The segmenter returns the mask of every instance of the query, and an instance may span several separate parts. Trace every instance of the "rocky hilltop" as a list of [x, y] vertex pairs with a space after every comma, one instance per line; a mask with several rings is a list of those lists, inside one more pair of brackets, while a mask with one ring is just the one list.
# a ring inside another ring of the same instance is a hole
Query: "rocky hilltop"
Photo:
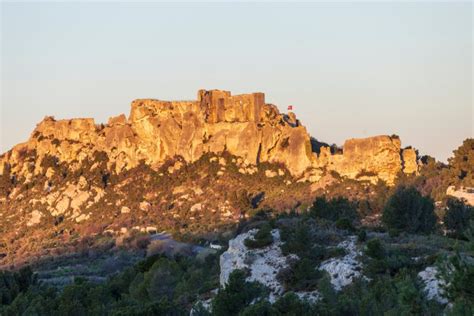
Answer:
[[[218, 154], [225, 151], [242, 159], [248, 165], [257, 165], [263, 162], [283, 164], [294, 177], [316, 183], [325, 170], [334, 171], [347, 178], [368, 180], [375, 182], [379, 179], [391, 185], [399, 172], [416, 173], [418, 169], [417, 154], [413, 148], [402, 149], [400, 139], [395, 136], [379, 136], [362, 139], [350, 139], [345, 142], [341, 152], [336, 152], [326, 145], [314, 150], [310, 136], [293, 113], [280, 113], [275, 105], [265, 103], [264, 93], [255, 93], [232, 96], [230, 92], [219, 90], [199, 90], [197, 101], [165, 101], [150, 99], [139, 99], [132, 102], [128, 119], [123, 115], [110, 118], [107, 124], [96, 124], [93, 119], [56, 120], [52, 117], [47, 117], [39, 123], [27, 142], [16, 146], [10, 151], [0, 157], [0, 175], [8, 165], [12, 174], [29, 174], [29, 169], [34, 162], [33, 175], [43, 173], [41, 162], [46, 155], [55, 156], [59, 161], [74, 165], [79, 168], [82, 161], [96, 152], [104, 152], [108, 156], [110, 168], [118, 173], [134, 168], [142, 161], [154, 169], [158, 168], [171, 158], [179, 156], [186, 162], [194, 162], [206, 153]], [[21, 153], [36, 150], [37, 160], [26, 165]]]
[[[49, 116], [38, 124], [28, 141], [18, 145], [0, 156], [0, 266], [19, 265], [39, 259], [78, 252], [96, 245], [105, 248], [104, 238], [117, 246], [134, 244], [132, 236], [164, 230], [178, 234], [195, 234], [211, 240], [222, 228], [232, 227], [251, 213], [270, 209], [276, 211], [305, 210], [317, 195], [330, 192], [348, 194], [355, 199], [371, 199], [380, 179], [390, 186], [401, 173], [418, 173], [417, 152], [412, 148], [402, 149], [400, 140], [396, 135], [347, 140], [342, 149], [319, 142], [312, 138], [293, 113], [280, 113], [275, 105], [265, 103], [264, 93], [256, 93], [232, 96], [230, 92], [217, 90], [200, 90], [196, 101], [166, 101], [143, 99], [132, 101], [130, 116], [121, 115], [109, 119], [108, 124], [96, 124], [93, 119], [56, 120]], [[330, 185], [340, 185], [340, 190], [327, 190]]]

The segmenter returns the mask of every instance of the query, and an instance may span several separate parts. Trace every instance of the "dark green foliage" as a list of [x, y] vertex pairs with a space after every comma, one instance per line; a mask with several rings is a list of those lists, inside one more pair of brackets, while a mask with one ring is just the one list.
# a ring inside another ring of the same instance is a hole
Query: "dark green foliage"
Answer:
[[[367, 244], [367, 256], [363, 256], [364, 264], [364, 275], [370, 278], [370, 282], [362, 278], [338, 292], [334, 291], [327, 273], [315, 269], [321, 261], [338, 254], [338, 248], [326, 247], [329, 243], [320, 240], [324, 229], [314, 219], [288, 218], [276, 224], [281, 230], [287, 253], [298, 253], [301, 259], [291, 263], [291, 267], [277, 276], [289, 291], [274, 304], [267, 302], [267, 290], [258, 283], [246, 281], [246, 274], [243, 270], [232, 273], [227, 286], [218, 293], [213, 302], [214, 315], [290, 315], [294, 316], [311, 315], [437, 315], [442, 313], [444, 307], [425, 298], [417, 274], [427, 264], [417, 265], [411, 259], [413, 251], [395, 247], [385, 235], [385, 245], [379, 239], [371, 239]], [[0, 278], [1, 282], [14, 285], [8, 288], [0, 286], [2, 298], [8, 297], [8, 302], [0, 304], [0, 315], [187, 315], [197, 300], [207, 298], [210, 291], [218, 286], [218, 256], [209, 256], [204, 261], [179, 257], [172, 259], [157, 255], [149, 258], [111, 278], [103, 284], [92, 284], [80, 279], [60, 291], [37, 286], [31, 271], [25, 270], [16, 274], [8, 273], [6, 278]], [[448, 291], [450, 300], [454, 303], [452, 313], [456, 315], [472, 315], [472, 269], [470, 259], [464, 254], [457, 259], [453, 259]], [[316, 289], [322, 296], [315, 306], [301, 300], [290, 291], [310, 291]], [[197, 308], [197, 315], [212, 315], [203, 309]], [[293, 251], [288, 245], [293, 245], [297, 250]]]
[[469, 302], [464, 299], [457, 299], [454, 303], [450, 311], [449, 309], [448, 315], [457, 316], [470, 316], [474, 315], [474, 308], [473, 304]]
[[0, 271], [0, 305], [7, 305], [14, 301], [17, 296], [27, 291], [30, 286], [36, 283], [36, 279], [32, 271], [29, 267], [26, 267], [17, 272]]
[[465, 187], [470, 187], [474, 186], [474, 139], [470, 138], [465, 140], [460, 147], [453, 151], [453, 156], [449, 160], [448, 165], [436, 161], [433, 157], [425, 156], [421, 158], [422, 165], [420, 169], [420, 174], [417, 176], [409, 175], [411, 176], [401, 175], [397, 181], [398, 185], [407, 185], [414, 186], [424, 195], [429, 195], [437, 201], [442, 201], [445, 199], [448, 186]]
[[264, 301], [253, 304], [243, 310], [239, 315], [244, 316], [273, 316], [278, 314], [278, 310], [274, 307], [267, 301]]
[[318, 197], [314, 202], [310, 210], [310, 216], [317, 218], [321, 218], [326, 219], [332, 221], [336, 221], [344, 218], [352, 222], [358, 219], [358, 215], [356, 206], [348, 200], [346, 198], [340, 197], [328, 200], [323, 197]]
[[284, 285], [286, 290], [291, 291], [307, 291], [314, 290], [317, 286], [318, 281], [324, 273], [317, 269], [314, 262], [307, 258], [303, 258], [303, 259], [292, 262], [289, 267], [281, 270], [277, 276], [277, 279]]
[[389, 236], [393, 238], [398, 237], [400, 235], [400, 231], [398, 229], [392, 228], [388, 230]]
[[367, 234], [365, 230], [360, 230], [358, 233], [357, 238], [359, 242], [365, 242], [367, 238]]
[[453, 234], [454, 237], [462, 238], [466, 230], [469, 226], [470, 220], [474, 218], [474, 208], [470, 206], [465, 204], [464, 201], [454, 198], [449, 198], [447, 202], [446, 211], [444, 218], [444, 224], [449, 232]]
[[304, 315], [315, 315], [316, 311], [314, 306], [306, 302], [300, 300], [293, 292], [289, 292], [283, 296], [278, 300], [277, 300], [273, 306], [277, 311], [275, 315], [301, 316]]
[[79, 278], [71, 285], [67, 286], [61, 291], [43, 288], [37, 285], [31, 270], [25, 269], [16, 273], [0, 272], [0, 315], [16, 315], [25, 313], [30, 315], [188, 315], [191, 307], [201, 293], [205, 293], [217, 287], [218, 281], [217, 256], [210, 255], [204, 262], [190, 258], [182, 258], [170, 259], [158, 256], [148, 259], [144, 262], [113, 277], [103, 284], [93, 284]]
[[413, 278], [407, 275], [402, 274], [400, 278], [396, 283], [397, 293], [398, 291], [397, 300], [397, 309], [401, 311], [404, 314], [422, 314], [422, 296], [420, 292], [417, 288]]
[[412, 259], [412, 255], [404, 250], [389, 248], [381, 243], [377, 242], [366, 249], [367, 256], [365, 260], [364, 270], [364, 274], [370, 278], [376, 278], [385, 275], [394, 276], [396, 275], [405, 269], [411, 269], [415, 271], [422, 269], [423, 265], [423, 261], [416, 261]]
[[338, 242], [339, 240], [338, 236], [333, 235], [330, 231], [323, 231], [315, 232], [314, 227], [315, 223], [313, 219], [299, 221], [294, 226], [282, 227], [280, 228], [281, 234], [281, 238], [284, 242], [281, 248], [284, 255], [295, 254], [301, 259], [309, 259], [314, 267], [318, 266], [323, 261], [330, 258], [344, 255], [344, 250], [336, 247], [327, 247], [329, 244]]
[[436, 216], [434, 212], [434, 204], [431, 198], [422, 196], [414, 187], [399, 187], [389, 199], [384, 209], [382, 220], [388, 229], [394, 229], [403, 230], [412, 233], [429, 233], [434, 231], [436, 223]]
[[372, 239], [367, 242], [367, 248], [365, 253], [370, 257], [376, 259], [381, 259], [385, 256], [385, 251], [384, 247], [382, 243], [379, 239], [375, 238], [376, 239]]
[[315, 306], [318, 310], [316, 314], [323, 315], [437, 315], [442, 313], [442, 306], [435, 303], [429, 303], [425, 301], [415, 275], [403, 272], [392, 278], [387, 276], [379, 277], [369, 282], [362, 280], [357, 280], [352, 284], [339, 293], [335, 293], [331, 288], [324, 277], [321, 281], [320, 290], [323, 295], [323, 299]]
[[299, 222], [295, 228], [289, 227], [282, 227], [281, 232], [281, 239], [286, 242], [281, 246], [282, 250], [285, 255], [292, 253], [296, 254], [301, 257], [306, 257], [310, 256], [309, 252], [311, 251], [312, 242], [311, 241], [310, 227], [303, 222]]
[[266, 297], [266, 291], [260, 284], [253, 282], [246, 282], [246, 273], [241, 270], [235, 270], [230, 274], [228, 283], [225, 288], [220, 290], [213, 301], [212, 308], [214, 315], [220, 315], [224, 316], [231, 315], [236, 315], [240, 312], [252, 302], [261, 300]]
[[245, 246], [252, 249], [258, 248], [262, 248], [269, 245], [273, 242], [273, 237], [271, 233], [271, 226], [267, 223], [265, 223], [265, 224], [261, 226], [257, 233], [255, 234], [253, 239], [249, 238], [247, 238], [244, 242]]
[[448, 160], [451, 173], [453, 177], [452, 180], [452, 184], [458, 185], [469, 186], [474, 186], [474, 138], [469, 138], [464, 140], [463, 144], [452, 153], [454, 153], [453, 157]]
[[336, 221], [336, 228], [343, 230], [351, 231], [351, 232], [355, 230], [354, 226], [353, 226], [351, 221], [347, 218], [341, 218]]
[[470, 306], [471, 310], [474, 310], [474, 259], [457, 253], [448, 259], [446, 268], [444, 272], [444, 279], [447, 280], [446, 293], [448, 297], [451, 301], [455, 301], [462, 302], [462, 305]]

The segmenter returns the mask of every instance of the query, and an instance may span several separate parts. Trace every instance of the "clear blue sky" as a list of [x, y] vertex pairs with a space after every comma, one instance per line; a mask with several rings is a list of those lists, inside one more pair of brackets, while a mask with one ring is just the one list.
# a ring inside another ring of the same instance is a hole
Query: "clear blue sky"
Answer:
[[97, 122], [105, 122], [109, 116], [129, 112], [129, 104], [135, 98], [194, 99], [199, 88], [230, 90], [234, 93], [265, 92], [267, 102], [277, 104], [281, 110], [293, 103], [297, 115], [313, 136], [320, 140], [341, 145], [346, 138], [386, 134], [400, 134], [404, 146], [410, 145], [441, 160], [445, 160], [464, 138], [473, 137], [472, 66], [472, 3], [405, 3], [401, 2], [288, 4], [284, 3], [201, 4], [119, 3], [3, 3], [1, 7], [1, 121], [0, 152], [4, 152], [17, 143], [26, 141], [37, 123], [46, 115], [53, 115], [57, 118], [94, 117]]

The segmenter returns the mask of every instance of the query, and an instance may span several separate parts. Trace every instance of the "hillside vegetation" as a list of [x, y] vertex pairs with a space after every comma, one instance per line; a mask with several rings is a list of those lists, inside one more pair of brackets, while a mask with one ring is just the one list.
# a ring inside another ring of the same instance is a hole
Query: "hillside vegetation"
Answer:
[[[216, 155], [209, 153], [192, 163], [187, 163], [180, 157], [174, 157], [155, 170], [144, 163], [123, 172], [113, 172], [106, 154], [97, 151], [92, 159], [84, 159], [78, 169], [51, 156], [41, 161], [46, 172], [28, 180], [6, 170], [0, 178], [1, 212], [0, 235], [0, 261], [4, 269], [0, 275], [0, 315], [231, 315], [366, 315], [437, 314], [472, 315], [474, 310], [474, 211], [467, 201], [446, 194], [448, 188], [472, 187], [474, 183], [474, 140], [467, 139], [446, 166], [425, 156], [419, 172], [411, 175], [400, 172], [393, 186], [363, 178], [349, 179], [326, 169], [318, 182], [297, 181], [282, 164], [264, 162], [254, 166], [226, 152]], [[35, 151], [26, 151], [22, 159], [36, 161]], [[162, 231], [168, 232], [174, 240], [163, 237]]]

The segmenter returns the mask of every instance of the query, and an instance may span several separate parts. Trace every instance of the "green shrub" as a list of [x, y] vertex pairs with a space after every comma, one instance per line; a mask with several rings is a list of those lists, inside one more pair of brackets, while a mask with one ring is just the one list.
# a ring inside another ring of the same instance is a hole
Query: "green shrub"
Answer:
[[344, 218], [352, 222], [358, 219], [357, 209], [354, 203], [351, 202], [347, 199], [342, 197], [338, 197], [327, 201], [325, 197], [317, 197], [310, 209], [310, 216], [316, 218], [323, 218], [334, 222], [340, 219]]
[[387, 226], [388, 229], [394, 229], [403, 230], [412, 233], [429, 233], [434, 231], [436, 223], [436, 216], [434, 212], [434, 204], [431, 198], [422, 196], [414, 187], [402, 187], [404, 186], [398, 188], [392, 196], [388, 200], [385, 206], [382, 218], [383, 223]]
[[276, 308], [280, 315], [313, 315], [317, 314], [313, 307], [308, 303], [300, 300], [297, 295], [292, 292], [287, 293], [277, 300], [273, 306]]
[[285, 242], [281, 247], [284, 254], [287, 255], [291, 253], [296, 254], [301, 257], [306, 257], [308, 252], [311, 251], [311, 240], [310, 227], [303, 222], [299, 222], [296, 227], [292, 229], [284, 227], [281, 228], [281, 239]]
[[452, 301], [458, 300], [459, 302], [462, 301], [473, 309], [474, 309], [474, 263], [471, 258], [464, 256], [457, 252], [454, 256], [448, 258], [443, 277], [447, 281], [446, 292], [448, 298]]
[[457, 185], [468, 186], [474, 186], [474, 154], [473, 156], [474, 148], [474, 138], [469, 138], [464, 140], [462, 145], [460, 147], [453, 151], [453, 156], [448, 159], [449, 165], [449, 169], [451, 178], [451, 182]]
[[467, 205], [461, 200], [454, 198], [448, 198], [447, 203], [446, 212], [444, 218], [444, 224], [450, 233], [451, 233], [456, 237], [463, 237], [466, 230], [469, 226], [469, 221], [474, 215], [474, 208]]
[[365, 230], [360, 230], [358, 233], [357, 237], [359, 242], [365, 242], [367, 238], [367, 234]]
[[238, 315], [241, 311], [252, 303], [256, 303], [265, 297], [266, 293], [262, 285], [256, 282], [247, 282], [245, 272], [241, 270], [235, 270], [229, 275], [229, 280], [225, 288], [221, 289], [213, 300], [212, 307], [213, 315], [221, 315], [225, 316], [230, 315]]
[[345, 218], [341, 218], [336, 221], [336, 228], [343, 230], [352, 231], [354, 231], [355, 230], [353, 224], [352, 226], [352, 222], [349, 219]]
[[242, 316], [270, 316], [278, 314], [278, 311], [267, 301], [262, 301], [255, 304], [253, 304], [244, 309], [239, 315]]
[[385, 251], [384, 247], [382, 243], [379, 239], [375, 238], [376, 239], [372, 239], [367, 242], [366, 253], [369, 257], [371, 257], [375, 259], [383, 259], [385, 255]]
[[277, 278], [285, 287], [287, 291], [309, 291], [315, 289], [319, 280], [324, 273], [317, 269], [314, 262], [306, 258], [302, 259], [291, 263], [289, 267], [283, 269], [278, 273]]
[[269, 245], [273, 242], [273, 237], [271, 233], [271, 226], [267, 223], [260, 227], [259, 231], [255, 234], [253, 239], [249, 238], [245, 239], [244, 242], [245, 246], [252, 249], [265, 247]]
[[388, 230], [388, 233], [390, 237], [394, 238], [399, 236], [400, 235], [400, 231], [398, 229], [392, 228]]

